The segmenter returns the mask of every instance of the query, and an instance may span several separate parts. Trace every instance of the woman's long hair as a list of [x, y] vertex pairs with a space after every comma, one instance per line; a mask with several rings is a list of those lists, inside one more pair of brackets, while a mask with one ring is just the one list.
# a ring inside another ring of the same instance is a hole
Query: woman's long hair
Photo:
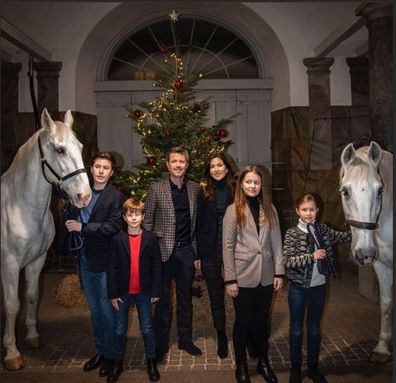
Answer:
[[272, 228], [276, 225], [276, 217], [274, 212], [272, 208], [271, 199], [269, 194], [264, 186], [264, 178], [263, 174], [261, 170], [258, 166], [250, 165], [242, 170], [239, 177], [236, 187], [235, 192], [235, 198], [234, 200], [235, 204], [237, 227], [241, 229], [246, 225], [247, 217], [246, 213], [248, 208], [246, 197], [245, 193], [242, 188], [242, 184], [247, 174], [251, 172], [256, 174], [260, 177], [261, 181], [261, 190], [258, 196], [259, 201], [262, 205], [262, 209], [259, 216], [260, 224], [265, 224]]
[[223, 153], [218, 153], [211, 156], [205, 168], [205, 173], [206, 183], [203, 189], [203, 193], [205, 200], [209, 201], [213, 201], [215, 196], [215, 192], [214, 179], [211, 177], [210, 172], [211, 161], [216, 158], [218, 158], [222, 160], [224, 164], [228, 171], [225, 177], [227, 184], [230, 188], [232, 195], [234, 195], [235, 181], [235, 177], [230, 162], [227, 158]]

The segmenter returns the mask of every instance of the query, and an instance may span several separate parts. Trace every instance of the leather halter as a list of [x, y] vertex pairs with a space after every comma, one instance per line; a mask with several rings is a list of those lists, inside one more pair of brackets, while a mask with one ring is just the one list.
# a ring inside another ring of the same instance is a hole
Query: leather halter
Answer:
[[347, 219], [346, 222], [349, 225], [356, 228], [369, 230], [373, 230], [377, 229], [378, 225], [377, 223], [371, 222], [363, 222], [352, 220]]
[[[41, 144], [40, 135], [38, 138], [38, 143], [42, 168], [43, 175], [47, 182], [59, 189], [63, 191], [62, 189], [62, 185], [64, 181], [77, 175], [82, 173], [86, 173], [88, 171], [84, 168], [78, 169], [62, 177], [54, 170], [45, 158], [42, 148]], [[51, 173], [56, 177], [57, 181], [58, 182], [51, 182], [47, 177], [45, 173], [45, 165]]]

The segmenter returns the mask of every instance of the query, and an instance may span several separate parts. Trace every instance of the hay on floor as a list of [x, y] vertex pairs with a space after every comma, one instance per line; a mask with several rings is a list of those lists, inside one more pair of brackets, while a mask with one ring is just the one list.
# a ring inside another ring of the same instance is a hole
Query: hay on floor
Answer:
[[86, 298], [81, 289], [79, 279], [77, 274], [68, 274], [61, 280], [55, 292], [55, 298], [56, 302], [63, 306], [68, 307], [72, 307], [84, 309], [88, 309]]

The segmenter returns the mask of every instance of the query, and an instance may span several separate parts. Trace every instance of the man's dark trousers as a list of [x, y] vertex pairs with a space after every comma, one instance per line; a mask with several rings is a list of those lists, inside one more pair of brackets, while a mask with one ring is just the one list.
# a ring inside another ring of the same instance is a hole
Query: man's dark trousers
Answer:
[[194, 273], [194, 252], [191, 244], [179, 244], [177, 243], [169, 260], [163, 263], [163, 272], [164, 288], [162, 297], [157, 304], [154, 321], [155, 325], [155, 330], [157, 354], [166, 353], [169, 347], [169, 336], [171, 324], [172, 314], [170, 305], [172, 280], [174, 279], [176, 284], [176, 299], [177, 329], [179, 344], [188, 343], [192, 341], [192, 301], [191, 290]]

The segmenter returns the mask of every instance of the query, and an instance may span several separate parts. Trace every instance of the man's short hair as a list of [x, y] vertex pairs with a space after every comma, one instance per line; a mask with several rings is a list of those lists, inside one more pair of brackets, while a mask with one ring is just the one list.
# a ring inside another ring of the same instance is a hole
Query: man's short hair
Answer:
[[169, 162], [170, 156], [170, 154], [175, 153], [176, 153], [180, 154], [184, 156], [187, 162], [189, 162], [189, 154], [187, 150], [180, 146], [178, 146], [170, 149], [167, 153], [166, 158], [167, 162]]
[[128, 212], [141, 212], [143, 215], [145, 211], [145, 205], [143, 201], [130, 198], [125, 201], [123, 205], [123, 214], [125, 214]]
[[96, 154], [92, 159], [92, 165], [94, 165], [95, 161], [99, 159], [104, 159], [108, 160], [111, 164], [113, 169], [115, 168], [116, 162], [114, 155], [110, 152], [102, 151], [100, 151], [96, 153]]

